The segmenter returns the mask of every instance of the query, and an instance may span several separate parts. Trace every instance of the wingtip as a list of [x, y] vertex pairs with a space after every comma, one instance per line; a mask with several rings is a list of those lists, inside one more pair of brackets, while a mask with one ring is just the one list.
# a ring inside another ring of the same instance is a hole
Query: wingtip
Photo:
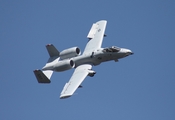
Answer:
[[33, 72], [41, 71], [39, 70], [41, 69], [37, 69], [33, 70]]
[[107, 23], [107, 20], [101, 20], [97, 21], [97, 23], [103, 22]]
[[63, 95], [65, 96], [60, 96], [60, 99], [65, 99], [71, 97], [71, 95]]
[[47, 44], [46, 47], [52, 46], [54, 44]]

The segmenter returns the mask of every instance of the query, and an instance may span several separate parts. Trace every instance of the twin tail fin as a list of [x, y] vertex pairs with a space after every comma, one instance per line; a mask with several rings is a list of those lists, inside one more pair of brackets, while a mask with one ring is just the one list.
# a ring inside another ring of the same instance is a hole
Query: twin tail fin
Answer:
[[[44, 71], [40, 70], [35, 70], [33, 71], [35, 75], [35, 76], [37, 79], [38, 83], [50, 83], [51, 82], [50, 79], [53, 73], [53, 71], [51, 70], [42, 70]], [[46, 48], [50, 57], [47, 62], [45, 66], [46, 66], [55, 62], [57, 62], [58, 59], [59, 61], [60, 52], [53, 46], [55, 45], [49, 44], [45, 46], [47, 47]]]

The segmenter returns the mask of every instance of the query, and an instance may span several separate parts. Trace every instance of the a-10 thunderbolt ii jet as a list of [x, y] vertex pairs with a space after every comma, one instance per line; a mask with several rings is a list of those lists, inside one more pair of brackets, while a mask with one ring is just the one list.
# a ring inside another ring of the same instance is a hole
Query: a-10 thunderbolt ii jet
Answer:
[[114, 46], [107, 48], [101, 48], [103, 39], [106, 35], [105, 34], [104, 35], [107, 22], [106, 20], [102, 20], [93, 24], [91, 28], [87, 37], [89, 40], [82, 55], [80, 55], [80, 49], [77, 47], [66, 49], [60, 52], [51, 44], [46, 45], [47, 50], [50, 56], [47, 63], [46, 64], [42, 69], [43, 70], [34, 70], [34, 73], [39, 83], [50, 83], [50, 79], [52, 75], [53, 71], [58, 72], [60, 72], [68, 70], [72, 68], [76, 68], [72, 76], [69, 81], [65, 85], [61, 93], [60, 98], [67, 98], [73, 95], [73, 94], [76, 90], [78, 88], [82, 87], [81, 84], [86, 77], [86, 76], [90, 76], [93, 77], [96, 72], [92, 70], [92, 66], [95, 66], [100, 64], [100, 63], [113, 60], [117, 62], [119, 58], [120, 59], [133, 54], [131, 50], [123, 48], [116, 47]]

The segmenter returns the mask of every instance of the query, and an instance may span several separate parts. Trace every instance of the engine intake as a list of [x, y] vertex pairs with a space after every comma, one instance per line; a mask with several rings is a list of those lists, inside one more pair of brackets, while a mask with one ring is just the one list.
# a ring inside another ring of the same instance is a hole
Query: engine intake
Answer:
[[63, 59], [61, 60], [66, 59], [78, 56], [81, 54], [81, 50], [77, 47], [71, 47], [73, 48], [66, 49], [61, 52], [60, 53], [60, 58]]
[[55, 65], [54, 66], [54, 70], [58, 72], [59, 72], [63, 71], [68, 70], [75, 67], [75, 64], [73, 60], [69, 59], [70, 60], [64, 60], [60, 61]]

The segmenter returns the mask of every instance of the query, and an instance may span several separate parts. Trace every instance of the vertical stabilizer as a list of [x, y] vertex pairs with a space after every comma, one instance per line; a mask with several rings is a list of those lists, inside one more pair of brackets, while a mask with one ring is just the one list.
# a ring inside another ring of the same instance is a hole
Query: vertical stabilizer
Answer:
[[54, 71], [49, 70], [41, 72], [43, 71], [40, 70], [35, 70], [33, 71], [38, 81], [38, 83], [50, 83], [51, 82], [50, 79], [53, 72]]
[[46, 65], [49, 63], [53, 63], [54, 62], [55, 63], [58, 59], [59, 61], [60, 52], [55, 48], [53, 44], [48, 44], [47, 46], [46, 44], [46, 48], [50, 57], [48, 60]]
[[49, 58], [46, 64], [42, 69], [43, 70], [35, 70], [33, 71], [38, 81], [38, 83], [49, 83], [51, 82], [50, 79], [53, 73], [53, 69], [52, 69], [54, 65], [54, 64], [58, 62], [60, 53], [59, 52], [54, 46], [55, 45], [49, 44], [45, 46], [47, 47], [46, 48], [50, 57]]
[[55, 56], [59, 57], [60, 52], [55, 48], [53, 44], [49, 44], [45, 46], [47, 47], [46, 48], [50, 56], [51, 57], [55, 57]]

